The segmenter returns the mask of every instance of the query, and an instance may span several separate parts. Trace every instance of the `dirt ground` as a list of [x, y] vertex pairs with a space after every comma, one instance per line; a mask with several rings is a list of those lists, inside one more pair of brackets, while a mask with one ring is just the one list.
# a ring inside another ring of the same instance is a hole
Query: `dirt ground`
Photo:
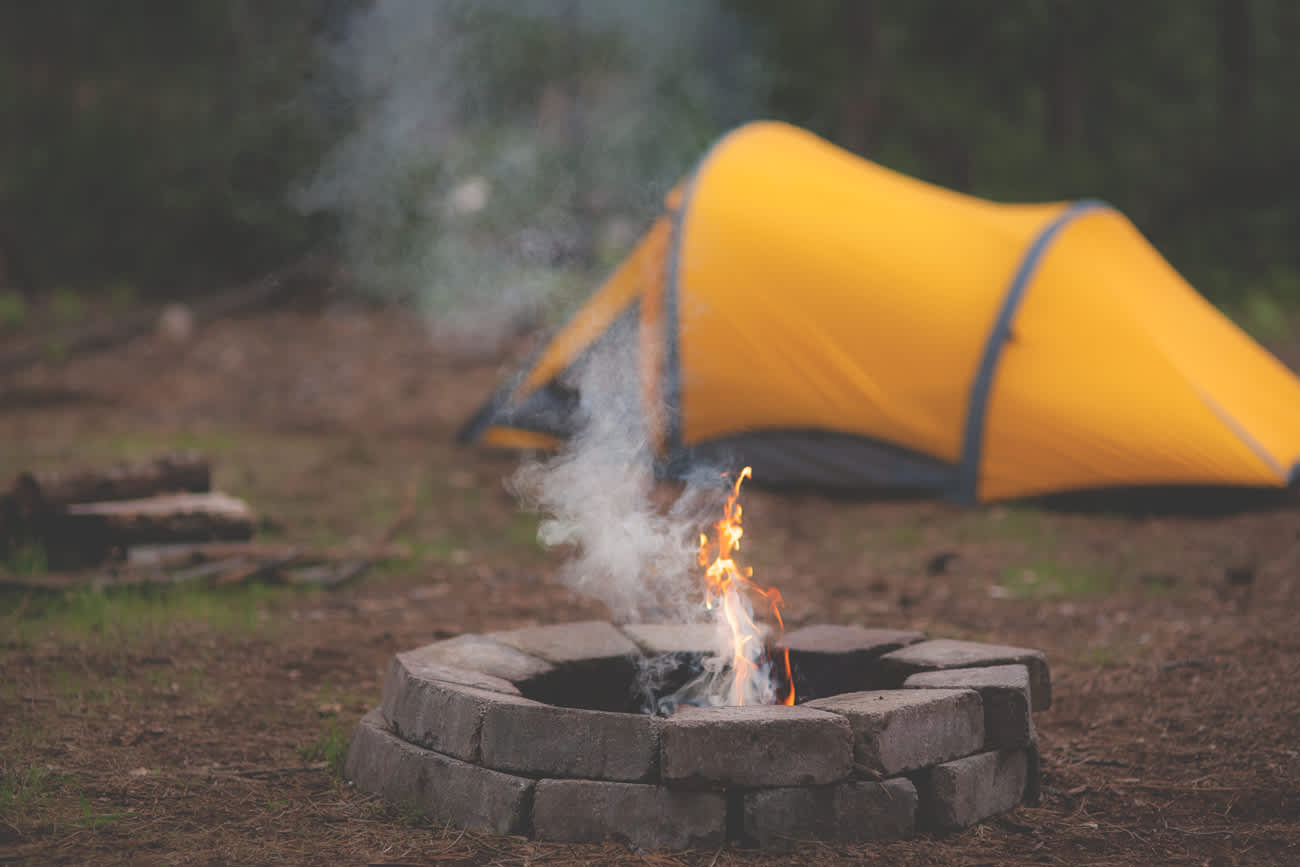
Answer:
[[855, 623], [1042, 648], [1051, 660], [1056, 703], [1038, 718], [1043, 751], [1044, 799], [957, 835], [857, 846], [807, 844], [784, 856], [734, 849], [680, 853], [641, 852], [614, 841], [600, 846], [554, 845], [442, 827], [356, 792], [335, 771], [354, 722], [378, 701], [382, 668], [392, 653], [456, 634], [606, 616], [598, 604], [576, 597], [556, 579], [563, 555], [536, 545], [536, 517], [522, 510], [504, 486], [516, 459], [456, 447], [452, 433], [509, 365], [446, 354], [414, 318], [390, 311], [276, 311], [204, 325], [184, 341], [145, 336], [105, 353], [55, 362], [0, 377], [0, 480], [18, 472], [197, 448], [214, 457], [218, 487], [246, 498], [264, 517], [263, 536], [320, 545], [371, 539], [391, 521], [414, 485], [416, 519], [398, 539], [412, 554], [334, 592], [268, 586], [42, 594], [7, 591], [0, 606], [0, 860], [23, 863], [508, 863], [1269, 864], [1300, 863], [1300, 513], [1285, 509], [1210, 518], [1067, 513], [1016, 506], [966, 510], [940, 503], [876, 503], [746, 489], [747, 558], [759, 578], [783, 591], [788, 624]]

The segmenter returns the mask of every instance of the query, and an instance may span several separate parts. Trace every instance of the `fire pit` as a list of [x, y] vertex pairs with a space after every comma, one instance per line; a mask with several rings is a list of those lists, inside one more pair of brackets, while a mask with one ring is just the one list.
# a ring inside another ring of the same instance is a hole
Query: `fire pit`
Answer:
[[390, 662], [380, 707], [365, 716], [354, 732], [345, 775], [359, 788], [416, 808], [437, 821], [554, 841], [597, 842], [614, 836], [646, 848], [714, 847], [727, 843], [776, 848], [798, 839], [845, 841], [905, 838], [920, 830], [957, 830], [1037, 798], [1039, 767], [1032, 712], [1050, 706], [1049, 667], [1041, 651], [945, 639], [931, 640], [917, 632], [825, 625], [797, 629], [776, 640], [768, 652], [783, 658], [787, 652], [796, 704], [676, 707], [663, 701], [695, 676], [712, 643], [715, 627], [592, 621], [459, 637], [398, 654]]

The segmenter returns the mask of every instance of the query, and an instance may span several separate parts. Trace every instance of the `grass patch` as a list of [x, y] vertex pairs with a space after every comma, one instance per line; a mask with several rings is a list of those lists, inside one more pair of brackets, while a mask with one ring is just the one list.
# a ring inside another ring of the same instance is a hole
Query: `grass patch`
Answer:
[[140, 296], [134, 284], [124, 281], [115, 281], [106, 288], [111, 308], [117, 312], [122, 312], [134, 305]]
[[[8, 623], [0, 622], [7, 632], [3, 640], [27, 645], [37, 640], [72, 641], [115, 646], [168, 637], [179, 628], [200, 626], [217, 631], [256, 634], [274, 628], [266, 610], [272, 601], [293, 592], [293, 588], [273, 587], [255, 583], [235, 589], [144, 587], [107, 591], [88, 589], [71, 592], [63, 596], [29, 599], [20, 619]], [[0, 610], [18, 610], [23, 598], [18, 592], [0, 594]]]
[[1289, 316], [1281, 304], [1270, 295], [1259, 291], [1251, 291], [1246, 296], [1239, 311], [1235, 317], [1245, 330], [1261, 342], [1276, 342], [1286, 338], [1290, 330]]
[[5, 570], [15, 575], [26, 576], [44, 575], [48, 569], [48, 563], [46, 551], [42, 545], [32, 542], [27, 542], [10, 551], [3, 564]]
[[540, 517], [532, 513], [518, 512], [507, 527], [503, 538], [509, 547], [534, 550], [544, 547], [538, 537]]
[[209, 455], [218, 454], [228, 454], [244, 447], [252, 453], [256, 451], [258, 442], [247, 442], [252, 438], [232, 432], [218, 431], [190, 432], [186, 431], [164, 435], [150, 434], [134, 434], [109, 438], [91, 443], [93, 455], [114, 460], [121, 459], [126, 460], [150, 458], [165, 452], [195, 450]]
[[22, 327], [26, 321], [28, 311], [26, 302], [22, 295], [13, 291], [0, 292], [0, 328], [16, 330]]
[[86, 306], [84, 300], [77, 291], [67, 288], [58, 288], [53, 294], [51, 301], [51, 309], [58, 320], [65, 323], [80, 323], [86, 316]]
[[106, 813], [96, 813], [83, 795], [80, 799], [80, 816], [74, 823], [74, 827], [84, 830], [95, 831], [110, 825], [119, 820], [126, 814], [120, 810]]
[[951, 531], [955, 541], [962, 542], [995, 541], [1019, 541], [1034, 545], [1054, 542], [1055, 534], [1040, 511], [1025, 507], [1008, 507], [998, 506], [987, 509], [972, 510], [969, 514], [958, 516], [952, 524]]
[[67, 782], [66, 778], [43, 767], [31, 766], [21, 769], [6, 768], [0, 774], [0, 821], [15, 822], [26, 812], [56, 794]]
[[1088, 597], [1093, 598], [1107, 596], [1117, 588], [1114, 573], [1097, 567], [1078, 567], [1051, 561], [1041, 561], [1029, 565], [1009, 567], [1002, 571], [999, 586], [1007, 597], [1016, 599], [1033, 600]]
[[65, 360], [69, 355], [69, 350], [66, 342], [59, 338], [55, 337], [50, 337], [45, 343], [44, 353], [47, 360], [51, 362], [57, 362]]
[[1082, 665], [1101, 668], [1113, 668], [1129, 664], [1140, 657], [1140, 648], [1138, 644], [1131, 642], [1091, 645], [1076, 652], [1073, 656], [1076, 663]]
[[320, 734], [313, 740], [297, 747], [297, 754], [302, 761], [310, 763], [326, 762], [334, 775], [339, 777], [343, 776], [343, 767], [350, 741], [349, 732], [340, 722], [337, 717], [331, 717]]
[[896, 550], [914, 550], [924, 545], [927, 540], [926, 528], [919, 524], [901, 524], [887, 531], [886, 540], [887, 547]]

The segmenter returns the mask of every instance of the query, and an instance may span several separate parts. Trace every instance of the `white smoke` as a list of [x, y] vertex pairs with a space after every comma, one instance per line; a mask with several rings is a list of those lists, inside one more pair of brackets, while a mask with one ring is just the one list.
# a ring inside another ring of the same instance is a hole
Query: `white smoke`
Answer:
[[[545, 545], [573, 548], [559, 577], [576, 592], [603, 603], [618, 621], [633, 622], [647, 619], [710, 624], [707, 652], [690, 662], [678, 657], [644, 660], [636, 687], [648, 711], [670, 714], [680, 705], [772, 704], [777, 698], [761, 629], [739, 628], [750, 640], [737, 652], [730, 622], [739, 619], [752, 628], [753, 609], [743, 590], [734, 586], [706, 608], [705, 575], [697, 560], [700, 533], [721, 517], [728, 489], [722, 472], [699, 467], [667, 508], [655, 506], [655, 451], [649, 434], [638, 377], [635, 322], [616, 325], [590, 352], [570, 382], [580, 393], [580, 430], [552, 458], [524, 463], [511, 482], [523, 504], [543, 514], [538, 539]], [[695, 666], [685, 683], [675, 680], [683, 664]]]
[[757, 64], [719, 0], [458, 0], [384, 0], [360, 6], [329, 50], [316, 94], [354, 123], [294, 199], [302, 210], [335, 215], [345, 253], [362, 284], [383, 295], [412, 298], [432, 316], [477, 334], [539, 318], [551, 320], [586, 295], [595, 279], [626, 253], [642, 226], [662, 207], [662, 197], [713, 139], [757, 109]]
[[[436, 320], [435, 337], [451, 332], [473, 344], [490, 344], [526, 321], [550, 319], [584, 299], [663, 207], [663, 196], [723, 132], [759, 113], [759, 66], [719, 0], [381, 0], [360, 6], [328, 53], [327, 67], [318, 86], [354, 124], [295, 198], [302, 210], [332, 214], [340, 224], [342, 246], [361, 284], [381, 294], [413, 299]], [[696, 553], [698, 533], [716, 519], [726, 491], [718, 474], [706, 473], [664, 509], [655, 506], [654, 456], [641, 403], [634, 327], [626, 327], [601, 342], [570, 383], [580, 392], [582, 429], [553, 460], [525, 465], [512, 482], [523, 503], [544, 514], [539, 534], [544, 544], [574, 548], [562, 577], [574, 590], [604, 603], [619, 621], [649, 617], [693, 623], [707, 618]]]
[[649, 436], [637, 378], [635, 330], [629, 326], [616, 326], [583, 363], [573, 383], [580, 390], [580, 430], [554, 457], [525, 463], [513, 478], [513, 488], [525, 505], [543, 514], [538, 537], [547, 546], [572, 546], [573, 555], [563, 568], [561, 579], [577, 592], [602, 602], [618, 620], [626, 622], [653, 616], [678, 622], [699, 622], [704, 616], [701, 572], [696, 563], [699, 532], [716, 518], [724, 493], [714, 474], [703, 472], [699, 481], [686, 485], [666, 509], [655, 504], [654, 449]]

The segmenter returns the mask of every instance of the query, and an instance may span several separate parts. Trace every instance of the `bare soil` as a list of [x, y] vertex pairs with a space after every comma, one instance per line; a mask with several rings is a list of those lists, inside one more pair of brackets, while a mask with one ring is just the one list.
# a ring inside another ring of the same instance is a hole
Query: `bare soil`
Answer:
[[511, 366], [444, 351], [417, 320], [400, 312], [279, 311], [202, 326], [189, 340], [143, 337], [104, 354], [49, 363], [0, 379], [0, 475], [197, 447], [213, 455], [218, 486], [249, 500], [265, 517], [262, 535], [317, 545], [375, 537], [416, 487], [417, 517], [401, 538], [413, 555], [333, 592], [261, 587], [0, 595], [0, 860], [34, 863], [498, 863], [1279, 864], [1300, 862], [1300, 513], [1286, 508], [1209, 518], [1068, 513], [1012, 505], [970, 510], [929, 502], [875, 502], [746, 489], [747, 562], [786, 598], [787, 623], [855, 623], [1042, 648], [1053, 666], [1055, 704], [1038, 718], [1043, 750], [1044, 800], [956, 835], [859, 846], [806, 844], [783, 856], [735, 849], [681, 853], [638, 852], [615, 840], [600, 846], [558, 846], [440, 826], [351, 789], [334, 770], [356, 720], [378, 701], [382, 668], [392, 653], [456, 634], [607, 615], [557, 581], [563, 554], [537, 547], [535, 518], [504, 487], [517, 459], [455, 446], [454, 431]]

